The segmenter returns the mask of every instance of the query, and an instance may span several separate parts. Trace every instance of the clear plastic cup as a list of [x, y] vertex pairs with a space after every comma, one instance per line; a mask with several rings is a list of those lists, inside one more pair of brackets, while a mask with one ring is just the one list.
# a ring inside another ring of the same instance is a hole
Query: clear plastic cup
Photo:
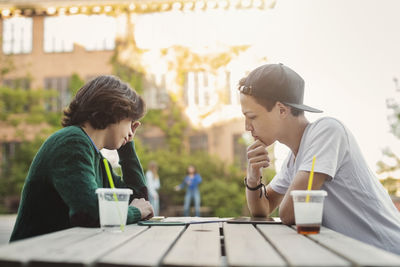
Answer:
[[101, 228], [105, 231], [116, 232], [123, 232], [126, 224], [129, 200], [130, 195], [133, 193], [131, 189], [121, 188], [97, 188], [96, 192], [98, 196], [99, 206], [100, 224]]
[[294, 190], [290, 192], [293, 198], [294, 206], [295, 220], [298, 234], [318, 234], [320, 231], [320, 226], [322, 221], [323, 207], [323, 203], [327, 192], [323, 190]]

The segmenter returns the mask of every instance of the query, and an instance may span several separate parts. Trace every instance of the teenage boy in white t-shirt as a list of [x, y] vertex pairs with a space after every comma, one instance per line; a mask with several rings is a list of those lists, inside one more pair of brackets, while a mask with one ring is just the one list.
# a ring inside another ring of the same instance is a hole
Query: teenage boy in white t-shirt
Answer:
[[[306, 190], [313, 157], [317, 156], [314, 171], [313, 190], [323, 189], [329, 192], [324, 204], [322, 225], [359, 240], [400, 255], [400, 213], [395, 207], [388, 194], [367, 165], [353, 136], [347, 128], [338, 120], [326, 117], [310, 123], [304, 115], [304, 111], [315, 112], [323, 112], [303, 104], [304, 80], [290, 68], [282, 64], [266, 64], [255, 69], [239, 82], [240, 99], [245, 121], [246, 130], [251, 132], [256, 141], [249, 146], [247, 151], [248, 163], [247, 176], [245, 180], [247, 202], [252, 216], [266, 217], [279, 205], [279, 215], [283, 223], [290, 225], [295, 223], [292, 198], [289, 193], [293, 190]], [[270, 162], [266, 148], [277, 140], [291, 149], [281, 169], [268, 186], [263, 186], [261, 179], [261, 169], [269, 166]]]

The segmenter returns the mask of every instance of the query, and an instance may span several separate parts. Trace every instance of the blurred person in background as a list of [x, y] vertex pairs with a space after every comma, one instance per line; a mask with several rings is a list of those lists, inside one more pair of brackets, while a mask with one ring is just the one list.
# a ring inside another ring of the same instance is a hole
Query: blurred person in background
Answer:
[[178, 191], [186, 187], [186, 192], [184, 200], [184, 216], [189, 216], [189, 215], [191, 200], [194, 199], [195, 211], [195, 216], [200, 216], [200, 203], [201, 201], [200, 196], [199, 185], [202, 181], [200, 174], [198, 174], [196, 169], [194, 165], [189, 165], [187, 170], [187, 174], [181, 184], [176, 186], [174, 190]]
[[160, 181], [158, 173], [158, 166], [156, 162], [154, 161], [150, 161], [148, 165], [148, 169], [146, 173], [147, 185], [149, 197], [149, 200], [153, 208], [154, 212], [154, 216], [158, 216], [159, 214], [159, 206], [160, 208], [159, 200], [159, 196], [158, 191], [160, 187]]

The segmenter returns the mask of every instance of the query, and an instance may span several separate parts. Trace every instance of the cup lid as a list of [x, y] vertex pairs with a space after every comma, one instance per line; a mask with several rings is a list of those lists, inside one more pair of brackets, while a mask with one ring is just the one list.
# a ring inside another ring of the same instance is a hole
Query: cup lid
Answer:
[[127, 188], [97, 188], [96, 190], [96, 194], [103, 193], [110, 193], [127, 194], [133, 194], [133, 191], [131, 189]]
[[324, 190], [294, 190], [289, 193], [293, 196], [309, 195], [312, 196], [327, 196], [327, 192]]

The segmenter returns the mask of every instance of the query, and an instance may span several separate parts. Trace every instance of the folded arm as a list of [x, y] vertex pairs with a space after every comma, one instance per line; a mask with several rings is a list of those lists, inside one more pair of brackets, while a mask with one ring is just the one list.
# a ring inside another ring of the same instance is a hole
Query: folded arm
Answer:
[[[294, 210], [293, 202], [292, 197], [289, 193], [293, 190], [307, 190], [309, 177], [310, 172], [304, 171], [299, 171], [296, 175], [293, 181], [284, 196], [279, 209], [279, 215], [283, 224], [291, 225], [295, 223]], [[328, 177], [328, 175], [321, 173], [314, 173], [313, 183], [312, 186], [312, 190], [319, 190], [322, 186], [325, 181]]]

